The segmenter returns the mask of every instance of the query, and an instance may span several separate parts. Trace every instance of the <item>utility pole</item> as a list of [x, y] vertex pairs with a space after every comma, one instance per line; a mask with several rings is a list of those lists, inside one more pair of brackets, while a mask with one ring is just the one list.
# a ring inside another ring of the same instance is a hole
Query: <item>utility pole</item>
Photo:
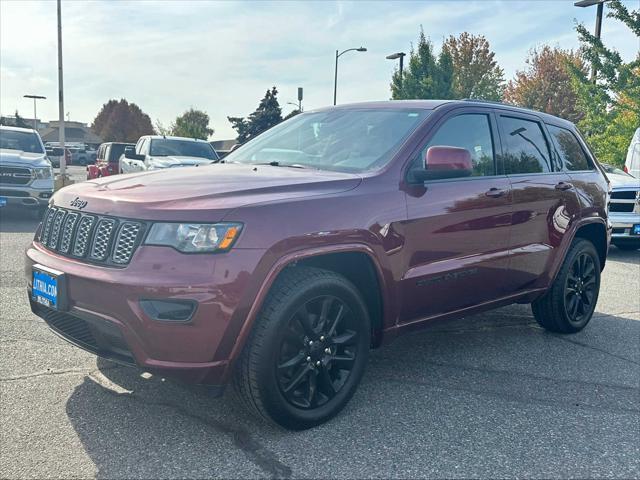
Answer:
[[66, 172], [66, 159], [65, 136], [64, 102], [63, 87], [63, 71], [62, 48], [61, 6], [61, 0], [57, 0], [57, 23], [58, 45], [58, 75], [59, 129], [59, 141], [60, 145], [63, 150], [63, 154], [60, 163], [59, 183], [61, 187], [65, 185], [67, 177]]
[[[607, 0], [579, 0], [574, 3], [574, 6], [584, 8], [589, 7], [595, 5], [597, 6], [596, 19], [595, 32], [595, 36], [599, 41], [601, 38], [601, 32], [603, 16], [604, 2]], [[592, 62], [591, 80], [595, 85], [596, 81], [597, 70], [595, 66]]]
[[38, 131], [37, 130], [37, 116], [36, 105], [36, 101], [40, 99], [46, 99], [46, 97], [37, 95], [24, 95], [24, 98], [28, 98], [33, 99], [34, 111], [34, 120], [33, 118], [34, 130]]

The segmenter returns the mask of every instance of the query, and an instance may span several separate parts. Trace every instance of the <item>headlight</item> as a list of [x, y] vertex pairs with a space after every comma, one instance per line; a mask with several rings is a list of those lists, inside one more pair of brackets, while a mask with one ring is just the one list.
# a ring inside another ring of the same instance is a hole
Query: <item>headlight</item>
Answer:
[[228, 251], [234, 243], [239, 235], [242, 228], [241, 224], [235, 223], [201, 224], [183, 223], [154, 223], [144, 243], [148, 245], [170, 246], [182, 252], [190, 253], [199, 252], [217, 252]]
[[33, 170], [33, 177], [36, 179], [48, 179], [52, 178], [53, 174], [52, 169], [51, 167], [39, 167], [34, 169]]

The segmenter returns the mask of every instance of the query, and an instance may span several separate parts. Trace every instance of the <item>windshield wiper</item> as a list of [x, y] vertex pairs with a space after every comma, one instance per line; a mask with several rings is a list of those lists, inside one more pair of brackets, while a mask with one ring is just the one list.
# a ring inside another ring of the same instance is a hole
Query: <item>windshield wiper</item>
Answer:
[[298, 168], [302, 169], [309, 168], [305, 166], [298, 164], [281, 164], [280, 162], [276, 161], [270, 161], [272, 162], [258, 163], [253, 165], [266, 165], [278, 167], [283, 167]]

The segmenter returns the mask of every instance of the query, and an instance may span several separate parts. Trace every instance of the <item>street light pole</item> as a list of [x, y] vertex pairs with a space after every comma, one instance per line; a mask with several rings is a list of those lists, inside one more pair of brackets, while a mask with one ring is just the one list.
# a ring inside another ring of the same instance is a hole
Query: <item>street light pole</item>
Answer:
[[346, 53], [350, 51], [366, 52], [368, 50], [362, 46], [358, 48], [352, 48], [345, 50], [340, 53], [336, 49], [335, 56], [335, 60], [334, 83], [334, 92], [333, 105], [336, 105], [337, 97], [337, 79], [338, 65], [338, 61], [339, 57]]
[[62, 51], [61, 11], [61, 0], [57, 0], [57, 18], [58, 52], [58, 85], [59, 107], [59, 141], [60, 145], [63, 150], [63, 154], [60, 161], [60, 174], [62, 186], [65, 184], [66, 172], [66, 159], [65, 136], [64, 104], [63, 85], [63, 74]]
[[402, 52], [396, 52], [398, 53], [391, 54], [387, 56], [386, 55], [386, 59], [392, 60], [399, 59], [399, 79], [400, 87], [402, 87], [403, 77], [403, 60], [405, 55], [406, 57], [406, 53]]
[[[574, 2], [574, 6], [583, 8], [592, 6], [597, 5], [596, 19], [595, 30], [595, 36], [599, 41], [601, 38], [601, 32], [603, 16], [604, 2], [607, 0], [582, 0]], [[596, 77], [597, 71], [594, 63], [593, 65], [592, 63], [591, 80], [595, 85], [596, 81]]]
[[46, 97], [37, 95], [25, 95], [22, 97], [33, 99], [34, 111], [34, 117], [33, 121], [34, 125], [34, 130], [38, 131], [37, 130], [37, 118], [36, 101], [40, 99], [46, 99]]

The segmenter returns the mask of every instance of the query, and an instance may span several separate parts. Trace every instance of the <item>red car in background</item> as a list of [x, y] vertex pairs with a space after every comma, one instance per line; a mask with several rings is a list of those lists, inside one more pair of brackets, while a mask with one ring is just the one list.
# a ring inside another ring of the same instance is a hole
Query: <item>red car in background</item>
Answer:
[[97, 157], [94, 165], [87, 165], [87, 180], [108, 176], [120, 173], [119, 168], [119, 159], [124, 153], [125, 147], [132, 146], [135, 144], [114, 142], [110, 142], [101, 144], [97, 152]]

